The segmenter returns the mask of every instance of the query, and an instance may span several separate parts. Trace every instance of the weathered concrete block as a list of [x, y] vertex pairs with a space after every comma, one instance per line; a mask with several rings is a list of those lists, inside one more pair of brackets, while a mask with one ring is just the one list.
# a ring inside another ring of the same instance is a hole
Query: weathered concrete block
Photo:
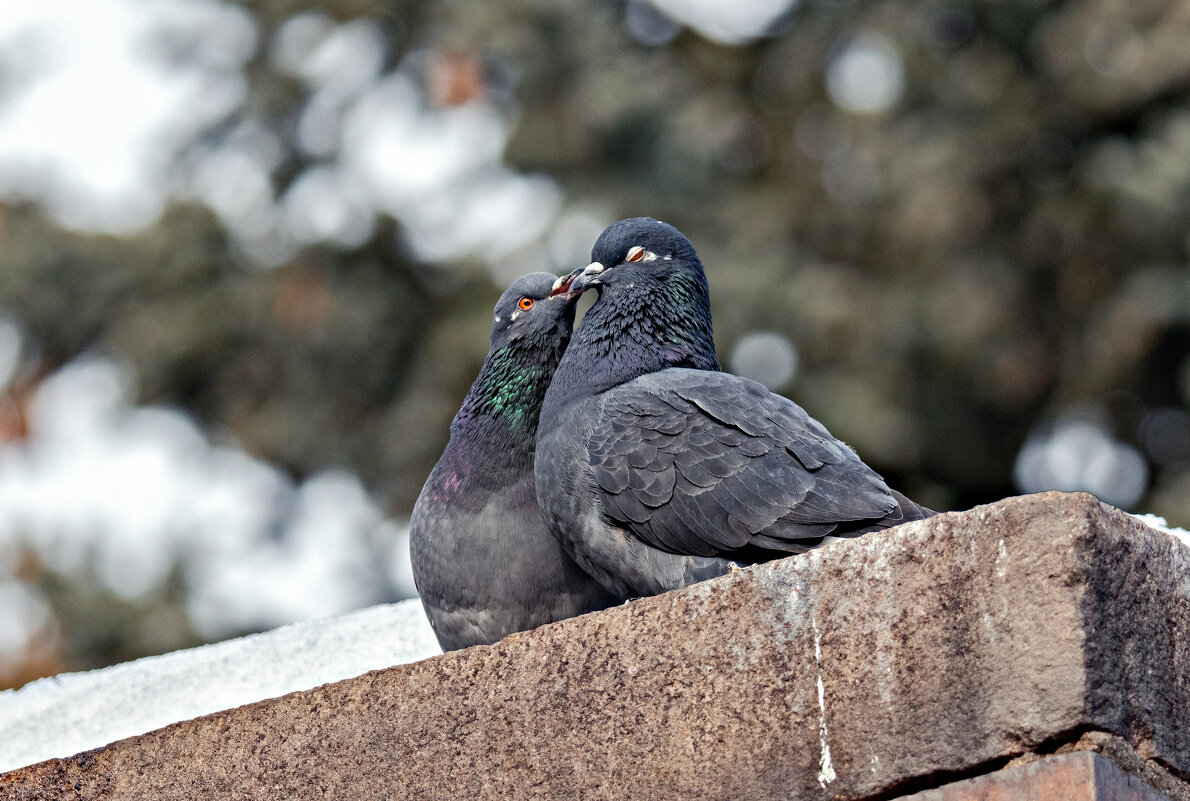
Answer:
[[56, 760], [0, 776], [2, 798], [354, 798], [610, 798], [854, 799], [910, 792], [995, 769], [1018, 755], [1055, 748], [1098, 730], [1123, 738], [1142, 756], [1185, 778], [1190, 772], [1190, 548], [1085, 495], [1046, 493], [944, 515], [508, 638], [495, 646], [470, 649], [176, 725], [67, 760]]

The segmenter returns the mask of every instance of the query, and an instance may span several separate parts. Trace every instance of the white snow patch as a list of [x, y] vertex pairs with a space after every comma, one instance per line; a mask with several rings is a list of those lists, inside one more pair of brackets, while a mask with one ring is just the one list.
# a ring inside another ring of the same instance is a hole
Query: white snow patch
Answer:
[[65, 757], [172, 723], [360, 675], [374, 669], [421, 660], [441, 653], [418, 599], [376, 606], [339, 617], [288, 625], [276, 630], [91, 671], [41, 679], [16, 690], [0, 692], [0, 773], [55, 757]]
[[1177, 527], [1170, 527], [1164, 517], [1151, 514], [1142, 514], [1133, 516], [1150, 527], [1167, 533], [1180, 540], [1183, 544], [1190, 545], [1190, 532], [1183, 528]]

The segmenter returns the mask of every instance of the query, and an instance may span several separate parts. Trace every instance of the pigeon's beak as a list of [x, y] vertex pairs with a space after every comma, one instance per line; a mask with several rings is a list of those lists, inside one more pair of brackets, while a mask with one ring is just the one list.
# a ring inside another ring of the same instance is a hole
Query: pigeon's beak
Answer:
[[565, 296], [565, 300], [572, 300], [582, 294], [580, 289], [578, 292], [573, 289], [573, 281], [583, 273], [586, 268], [579, 268], [564, 276], [558, 278], [554, 283], [549, 296], [551, 298], [561, 295]]
[[571, 274], [575, 277], [571, 280], [569, 291], [573, 293], [581, 293], [591, 288], [603, 285], [602, 277], [605, 267], [601, 262], [594, 262], [589, 265]]

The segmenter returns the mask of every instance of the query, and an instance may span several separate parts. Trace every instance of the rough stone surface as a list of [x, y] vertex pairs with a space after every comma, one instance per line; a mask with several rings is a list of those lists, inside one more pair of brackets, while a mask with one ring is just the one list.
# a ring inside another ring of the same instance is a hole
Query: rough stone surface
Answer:
[[993, 770], [1031, 753], [1047, 753], [1098, 732], [1109, 734], [1178, 781], [1190, 773], [1190, 548], [1085, 495], [1047, 493], [943, 515], [508, 638], [494, 646], [474, 648], [186, 722], [66, 760], [55, 760], [0, 776], [0, 798], [524, 798], [857, 799], [898, 796]]
[[1047, 757], [1027, 765], [1015, 767], [906, 796], [906, 801], [1171, 801], [1168, 798], [1104, 758], [1092, 753], [1080, 753]]

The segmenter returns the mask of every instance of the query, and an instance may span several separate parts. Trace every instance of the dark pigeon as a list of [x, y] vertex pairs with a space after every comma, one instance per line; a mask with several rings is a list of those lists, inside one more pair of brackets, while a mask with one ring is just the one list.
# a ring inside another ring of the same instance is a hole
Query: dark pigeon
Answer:
[[534, 481], [534, 443], [540, 408], [546, 389], [571, 336], [575, 305], [563, 296], [549, 297], [556, 276], [536, 272], [516, 280], [496, 303], [490, 350], [478, 376], [451, 425], [451, 439], [424, 486], [413, 510], [410, 541], [412, 569], [421, 600], [443, 650], [493, 643], [508, 634], [599, 609], [625, 600], [607, 592], [568, 557], [548, 530], [537, 505]]
[[600, 295], [581, 323], [545, 397], [538, 436], [536, 470], [539, 503], [552, 530], [576, 561], [615, 594], [651, 595], [725, 573], [735, 565], [749, 564], [811, 549], [836, 538], [851, 537], [934, 514], [887, 487], [883, 479], [795, 403], [750, 380], [721, 372], [713, 341], [708, 288], [701, 263], [687, 238], [669, 225], [646, 217], [616, 222], [599, 237], [592, 252], [593, 264], [559, 282], [558, 295], [573, 300], [590, 287]]

